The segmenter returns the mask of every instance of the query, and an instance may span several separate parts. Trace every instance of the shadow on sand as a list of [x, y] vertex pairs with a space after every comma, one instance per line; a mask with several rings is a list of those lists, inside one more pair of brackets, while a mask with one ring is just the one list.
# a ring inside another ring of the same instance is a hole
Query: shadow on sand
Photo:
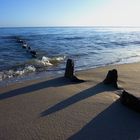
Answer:
[[17, 89], [16, 89], [3, 93], [0, 94], [0, 100], [6, 99], [9, 98], [20, 95], [25, 94], [38, 90], [45, 88], [52, 87], [58, 87], [70, 84], [76, 84], [72, 82], [71, 82], [67, 79], [63, 77], [58, 77], [60, 78], [56, 78], [51, 80], [45, 81], [35, 84], [24, 87]]
[[42, 118], [44, 116], [46, 116], [50, 114], [54, 113], [67, 107], [71, 105], [87, 98], [102, 92], [107, 91], [113, 91], [117, 89], [104, 85], [103, 83], [100, 83], [95, 86], [91, 88], [85, 90], [75, 95], [74, 95], [67, 99], [57, 104], [41, 113]]
[[78, 132], [69, 138], [69, 140], [87, 140], [85, 139], [92, 140], [104, 140], [102, 139], [109, 140], [136, 140], [140, 139], [140, 128], [139, 130], [140, 122], [140, 114], [131, 110], [121, 105], [120, 101], [118, 99], [116, 102], [112, 104], [112, 105], [102, 112], [96, 117], [87, 124]]

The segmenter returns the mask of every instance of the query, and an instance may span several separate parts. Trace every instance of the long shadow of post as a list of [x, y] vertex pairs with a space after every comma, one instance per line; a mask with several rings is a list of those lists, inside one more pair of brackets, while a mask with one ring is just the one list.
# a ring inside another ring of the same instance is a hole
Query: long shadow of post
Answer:
[[137, 113], [123, 106], [122, 105], [119, 100], [118, 100], [105, 110], [102, 112], [96, 117], [87, 124], [78, 132], [69, 138], [69, 140], [104, 140], [102, 139], [111, 140], [136, 140], [140, 139], [140, 128], [139, 130], [140, 122], [140, 114]]
[[73, 84], [65, 78], [63, 77], [58, 77], [60, 78], [56, 78], [51, 80], [45, 81], [35, 84], [24, 87], [10, 91], [3, 93], [0, 94], [0, 100], [2, 100], [16, 96], [29, 93], [31, 92], [45, 88], [52, 87], [56, 87], [63, 86], [69, 84]]
[[95, 86], [91, 88], [85, 90], [75, 95], [74, 95], [71, 97], [57, 104], [41, 113], [42, 118], [44, 116], [46, 116], [50, 114], [54, 113], [67, 107], [71, 105], [87, 98], [102, 92], [107, 91], [111, 91], [115, 90], [114, 88], [107, 86], [102, 83], [100, 83]]

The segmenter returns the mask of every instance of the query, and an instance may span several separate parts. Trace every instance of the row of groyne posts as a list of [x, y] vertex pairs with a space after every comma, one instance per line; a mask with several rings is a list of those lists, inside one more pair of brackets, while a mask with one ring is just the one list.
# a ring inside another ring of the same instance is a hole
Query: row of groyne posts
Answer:
[[17, 36], [15, 38], [17, 43], [19, 43], [23, 49], [27, 49], [25, 50], [30, 53], [33, 58], [36, 58], [37, 56], [37, 52], [30, 47], [28, 43], [24, 40]]
[[[102, 83], [105, 85], [108, 85], [116, 89], [116, 90], [120, 90], [122, 91], [120, 95], [120, 100], [122, 104], [138, 112], [140, 112], [140, 98], [137, 97], [126, 91], [122, 88], [119, 88], [117, 83], [118, 81], [118, 73], [116, 69], [111, 69], [113, 70], [109, 70], [106, 77], [103, 81]], [[74, 61], [72, 59], [68, 59], [66, 65], [64, 77], [70, 81], [71, 82], [78, 83], [87, 82], [84, 80], [80, 79], [75, 75], [74, 66]], [[32, 57], [36, 58], [37, 56], [37, 55], [36, 51], [32, 50], [30, 46], [28, 45], [26, 41], [22, 40], [20, 37], [16, 37], [17, 42], [21, 44], [22, 46], [22, 48], [26, 49], [32, 56]]]
[[[140, 98], [137, 97], [126, 91], [122, 88], [119, 88], [117, 83], [118, 81], [118, 73], [116, 69], [111, 69], [113, 70], [109, 70], [107, 74], [105, 79], [103, 80], [102, 84], [113, 87], [115, 91], [116, 90], [120, 90], [122, 92], [119, 94], [121, 103], [126, 106], [138, 112], [140, 112]], [[85, 82], [85, 80], [80, 79], [75, 76], [74, 71], [74, 61], [72, 59], [68, 59], [66, 65], [65, 73], [64, 77], [70, 79], [70, 81], [78, 83], [76, 82]]]

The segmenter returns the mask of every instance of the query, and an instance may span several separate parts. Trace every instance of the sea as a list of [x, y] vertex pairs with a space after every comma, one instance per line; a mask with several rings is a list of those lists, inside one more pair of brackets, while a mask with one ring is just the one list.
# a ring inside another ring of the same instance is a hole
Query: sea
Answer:
[[[75, 66], [75, 71], [86, 70], [92, 68], [100, 67], [108, 65], [120, 64], [131, 63], [140, 61], [140, 27], [23, 27], [19, 27], [15, 28], [0, 28], [0, 86], [4, 86], [16, 82], [22, 82], [26, 80], [36, 79], [37, 78], [46, 77], [50, 75], [56, 75], [63, 74], [65, 69], [66, 62], [68, 58], [73, 59]], [[31, 54], [35, 51], [35, 55]]]

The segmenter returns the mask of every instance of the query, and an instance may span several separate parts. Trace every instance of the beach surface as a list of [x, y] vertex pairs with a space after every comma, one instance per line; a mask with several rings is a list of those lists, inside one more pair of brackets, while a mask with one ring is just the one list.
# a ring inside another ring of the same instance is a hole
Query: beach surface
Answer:
[[113, 88], [102, 84], [102, 82], [105, 78], [108, 71], [109, 70], [114, 68], [118, 70], [118, 85], [128, 91], [135, 95], [140, 97], [140, 63], [135, 63], [131, 64], [127, 64], [103, 67], [99, 68], [76, 72], [76, 76], [87, 81], [83, 83], [72, 83], [67, 80], [61, 76], [56, 77], [44, 78], [37, 80], [27, 81], [22, 83], [18, 83], [3, 87], [0, 88], [0, 140], [63, 140], [67, 139], [74, 140], [104, 140], [102, 139], [111, 140], [136, 140], [140, 139], [140, 114], [122, 105], [119, 100], [120, 96], [117, 94], [121, 93], [121, 90], [117, 90]]

